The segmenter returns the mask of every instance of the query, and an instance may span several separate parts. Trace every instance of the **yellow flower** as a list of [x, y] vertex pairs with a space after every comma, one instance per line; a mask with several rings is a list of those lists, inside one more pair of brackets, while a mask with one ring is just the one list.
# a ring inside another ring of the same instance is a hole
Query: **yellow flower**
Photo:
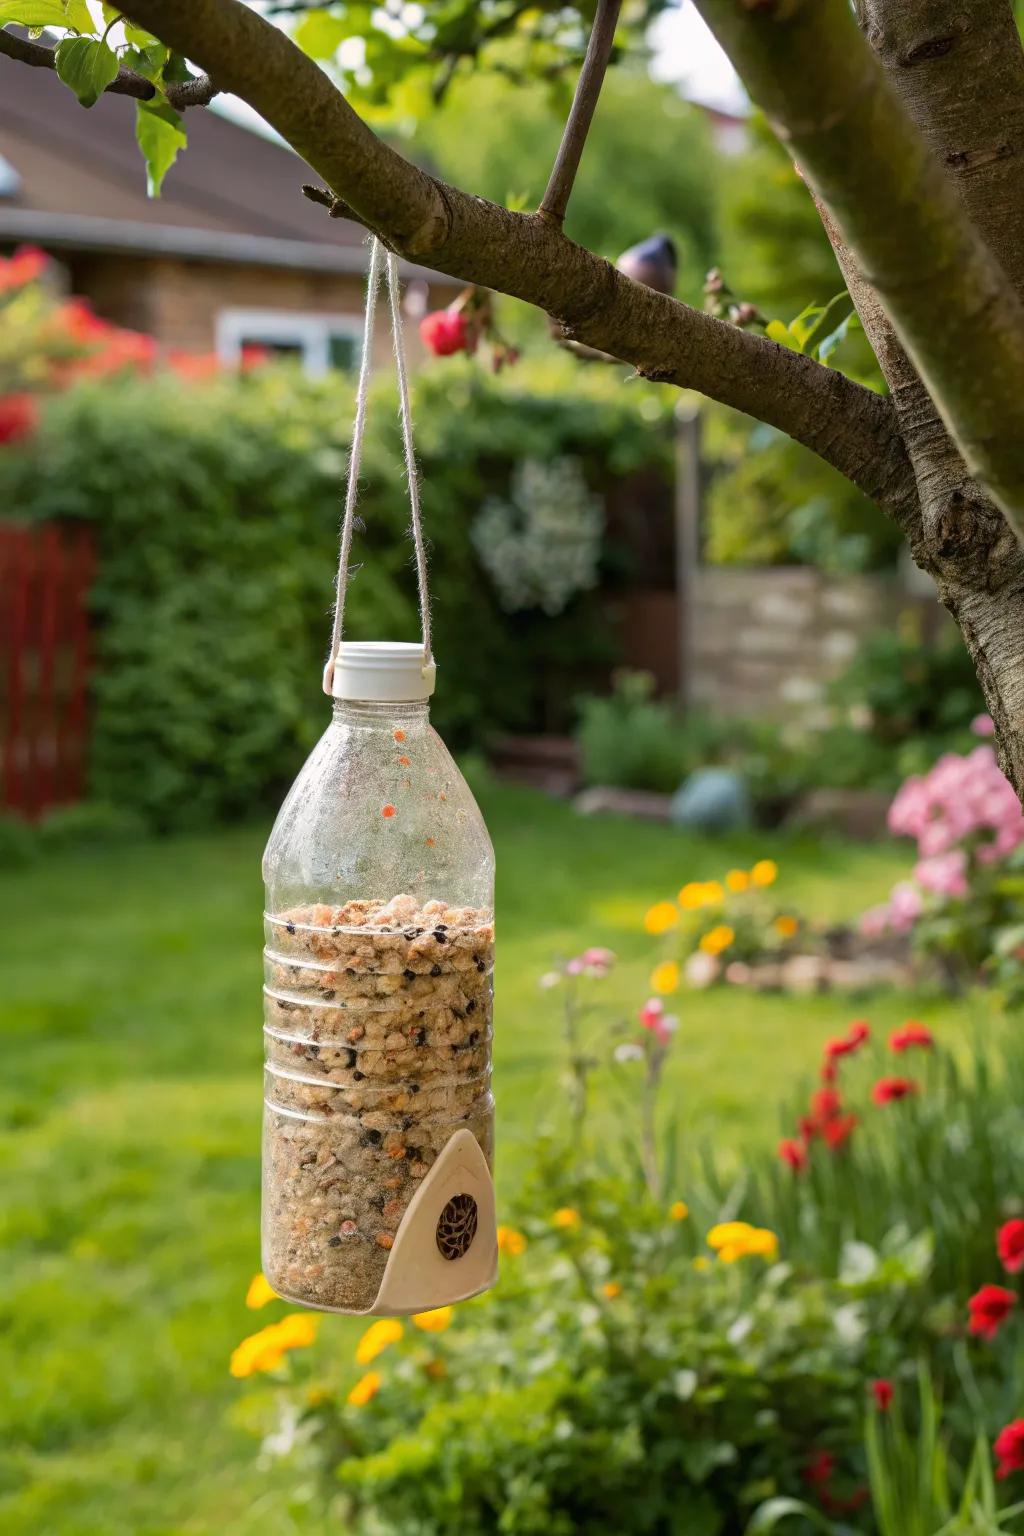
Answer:
[[675, 991], [678, 987], [680, 979], [680, 967], [675, 961], [665, 961], [656, 966], [650, 975], [650, 986], [655, 993], [666, 995]]
[[279, 1323], [273, 1324], [242, 1340], [232, 1353], [229, 1367], [232, 1375], [240, 1379], [259, 1371], [270, 1371], [280, 1363], [286, 1350], [311, 1344], [316, 1335], [316, 1320], [304, 1314], [291, 1314]]
[[450, 1325], [453, 1319], [454, 1310], [451, 1304], [438, 1308], [414, 1314], [411, 1319], [413, 1325], [425, 1332], [432, 1333], [439, 1333], [445, 1331]]
[[564, 1207], [559, 1209], [552, 1215], [552, 1223], [556, 1228], [574, 1230], [581, 1226], [581, 1217], [574, 1208]]
[[277, 1299], [277, 1295], [263, 1274], [259, 1273], [251, 1279], [245, 1299], [246, 1308], [257, 1310], [272, 1301]]
[[367, 1365], [391, 1344], [397, 1342], [403, 1337], [404, 1331], [402, 1324], [397, 1319], [383, 1318], [372, 1323], [361, 1337], [355, 1351], [355, 1361], [361, 1365]]
[[735, 1221], [717, 1224], [707, 1235], [706, 1241], [711, 1248], [715, 1249], [721, 1262], [730, 1264], [743, 1257], [759, 1256], [769, 1259], [776, 1258], [778, 1251], [778, 1237], [768, 1229], [756, 1228], [745, 1222]]
[[692, 1268], [698, 1272], [706, 1272], [710, 1267], [710, 1262], [705, 1255], [698, 1255], [692, 1262]]
[[679, 915], [674, 903], [667, 901], [662, 901], [649, 908], [644, 917], [644, 925], [647, 932], [653, 935], [660, 935], [669, 931], [679, 921]]
[[608, 1281], [603, 1284], [602, 1289], [602, 1294], [609, 1300], [615, 1299], [622, 1294], [622, 1288], [621, 1284], [615, 1281]]
[[728, 871], [725, 877], [725, 884], [730, 892], [738, 894], [748, 891], [750, 883], [750, 876], [747, 871], [736, 868]]
[[689, 1207], [683, 1200], [677, 1200], [671, 1206], [668, 1213], [673, 1221], [684, 1221], [689, 1215]]
[[797, 919], [790, 915], [780, 915], [774, 921], [773, 926], [777, 934], [784, 939], [792, 938], [797, 933], [799, 925]]
[[724, 899], [724, 890], [722, 884], [716, 880], [704, 883], [704, 891], [705, 905], [713, 905], [720, 904]]
[[319, 1319], [304, 1313], [290, 1313], [277, 1325], [277, 1333], [279, 1348], [286, 1349], [311, 1345], [315, 1340]]
[[678, 904], [685, 910], [697, 910], [705, 904], [705, 885], [700, 882], [690, 882], [682, 887], [678, 895]]
[[750, 872], [751, 881], [756, 886], [765, 887], [774, 883], [778, 874], [778, 866], [773, 860], [763, 859], [755, 863]]
[[347, 1402], [354, 1406], [361, 1407], [368, 1403], [379, 1391], [383, 1380], [377, 1371], [370, 1371], [363, 1375], [350, 1390], [347, 1396]]
[[519, 1256], [524, 1252], [527, 1242], [525, 1236], [517, 1230], [509, 1226], [499, 1225], [497, 1229], [497, 1244], [499, 1253], [510, 1256]]
[[703, 952], [714, 956], [719, 954], [726, 949], [733, 943], [735, 936], [733, 928], [728, 925], [721, 924], [714, 927], [702, 936], [699, 943], [699, 947]]

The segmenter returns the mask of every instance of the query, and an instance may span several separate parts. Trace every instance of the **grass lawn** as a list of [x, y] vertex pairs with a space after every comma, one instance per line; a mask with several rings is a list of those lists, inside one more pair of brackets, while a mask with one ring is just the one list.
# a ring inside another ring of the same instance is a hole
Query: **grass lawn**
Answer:
[[[229, 1349], [259, 1322], [241, 1301], [258, 1261], [258, 1169], [261, 1090], [259, 854], [266, 828], [255, 827], [48, 859], [0, 878], [4, 1068], [0, 1083], [3, 1279], [0, 1291], [0, 1527], [7, 1536], [268, 1536], [314, 1528], [288, 1495], [294, 1473], [256, 1469], [256, 1445], [237, 1420], [245, 1390], [226, 1375]], [[558, 1115], [558, 993], [539, 993], [535, 980], [555, 956], [605, 943], [622, 957], [606, 995], [631, 1013], [644, 998], [652, 948], [640, 925], [645, 907], [691, 880], [770, 853], [781, 865], [779, 895], [817, 917], [851, 915], [884, 895], [907, 863], [901, 849], [739, 836], [712, 844], [663, 828], [609, 819], [579, 821], [567, 808], [526, 791], [495, 787], [482, 796], [499, 858], [499, 957], [495, 1055], [501, 1192], [513, 1189], [539, 1129]], [[670, 1081], [694, 1131], [740, 1147], [777, 1135], [777, 1104], [852, 1010], [840, 999], [753, 998], [731, 991], [687, 997]], [[871, 1010], [882, 1028], [914, 1012], [949, 1030], [953, 1006], [889, 994]], [[324, 1322], [324, 1335], [353, 1327], [338, 1318]]]

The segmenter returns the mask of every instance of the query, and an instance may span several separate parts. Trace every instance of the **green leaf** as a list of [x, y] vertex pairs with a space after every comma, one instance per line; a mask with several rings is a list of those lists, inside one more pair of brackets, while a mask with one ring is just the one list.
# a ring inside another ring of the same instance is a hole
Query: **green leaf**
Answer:
[[780, 320], [775, 319], [770, 321], [766, 327], [766, 334], [768, 338], [779, 344], [794, 350], [800, 350], [787, 325]]
[[126, 50], [122, 57], [123, 64], [153, 83], [158, 85], [162, 83], [162, 73], [170, 51], [162, 43], [153, 43], [143, 48], [132, 47]]
[[347, 21], [331, 15], [325, 11], [313, 11], [302, 18], [293, 34], [294, 41], [306, 54], [315, 59], [332, 58], [339, 46], [350, 34], [351, 28]]
[[76, 37], [62, 39], [55, 51], [55, 66], [59, 78], [73, 90], [81, 104], [87, 108], [93, 106], [106, 87], [117, 75], [119, 66], [117, 56], [109, 46], [99, 39]]
[[805, 1521], [809, 1521], [818, 1529], [830, 1533], [833, 1529], [832, 1524], [816, 1509], [802, 1501], [787, 1497], [778, 1497], [767, 1501], [758, 1508], [746, 1528], [745, 1536], [760, 1536], [764, 1533], [774, 1531], [781, 1521], [792, 1516], [801, 1516]]
[[95, 25], [85, 0], [0, 0], [0, 26], [15, 23], [32, 29], [52, 26], [69, 28], [84, 34], [94, 33]]
[[159, 197], [163, 179], [179, 152], [186, 144], [186, 135], [179, 115], [164, 102], [138, 102], [136, 114], [136, 137], [146, 163], [148, 192], [151, 197]]

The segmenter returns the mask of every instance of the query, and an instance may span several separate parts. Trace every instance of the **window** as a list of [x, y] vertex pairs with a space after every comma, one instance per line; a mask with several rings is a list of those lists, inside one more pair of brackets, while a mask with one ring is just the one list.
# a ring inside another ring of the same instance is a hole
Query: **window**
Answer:
[[216, 351], [224, 366], [238, 366], [244, 362], [247, 353], [256, 352], [296, 358], [310, 377], [321, 377], [333, 369], [352, 371], [358, 366], [360, 358], [362, 318], [350, 315], [263, 310], [224, 309], [218, 314], [216, 326]]

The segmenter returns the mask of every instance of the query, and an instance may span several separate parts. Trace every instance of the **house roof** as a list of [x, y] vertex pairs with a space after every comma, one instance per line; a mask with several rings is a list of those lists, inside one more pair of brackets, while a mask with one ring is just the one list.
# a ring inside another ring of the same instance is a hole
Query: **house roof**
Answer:
[[[135, 102], [107, 93], [87, 113], [51, 70], [30, 67], [0, 56], [0, 160], [6, 167], [0, 191], [0, 241], [36, 241], [49, 247], [168, 254], [200, 259], [340, 272], [362, 272], [366, 267], [365, 233], [357, 224], [332, 219], [300, 194], [306, 168], [292, 151], [211, 110], [195, 108], [187, 113], [188, 147], [167, 174], [159, 201], [147, 197], [144, 168], [134, 133]], [[406, 272], [429, 276], [425, 269], [407, 267]]]

